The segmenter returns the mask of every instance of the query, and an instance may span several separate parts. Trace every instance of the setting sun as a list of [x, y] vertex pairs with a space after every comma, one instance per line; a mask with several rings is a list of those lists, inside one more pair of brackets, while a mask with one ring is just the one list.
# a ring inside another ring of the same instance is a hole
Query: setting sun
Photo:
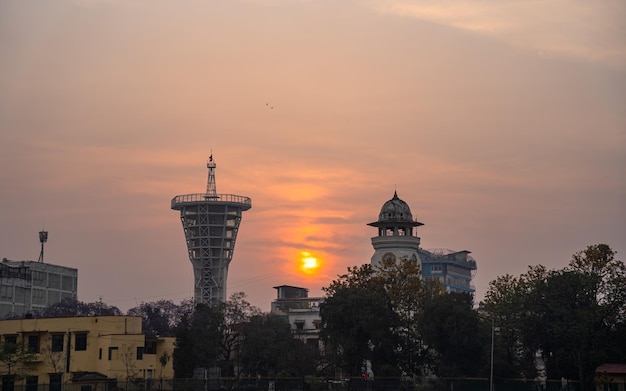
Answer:
[[309, 274], [313, 274], [320, 268], [320, 263], [317, 258], [310, 253], [306, 251], [300, 251], [300, 264], [299, 269], [304, 273]]

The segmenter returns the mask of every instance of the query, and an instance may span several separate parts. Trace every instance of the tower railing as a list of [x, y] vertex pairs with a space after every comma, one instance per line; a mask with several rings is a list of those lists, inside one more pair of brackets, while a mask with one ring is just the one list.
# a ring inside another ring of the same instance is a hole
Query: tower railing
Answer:
[[203, 202], [221, 202], [241, 204], [251, 208], [251, 198], [243, 196], [230, 194], [216, 194], [215, 196], [209, 195], [205, 193], [198, 193], [194, 194], [178, 195], [171, 200], [171, 208], [176, 209], [179, 205], [188, 203]]

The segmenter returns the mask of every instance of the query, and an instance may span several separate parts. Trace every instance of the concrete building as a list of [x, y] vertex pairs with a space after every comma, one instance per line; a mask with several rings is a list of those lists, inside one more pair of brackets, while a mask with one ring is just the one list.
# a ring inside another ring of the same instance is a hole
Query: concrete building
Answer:
[[250, 197], [228, 194], [217, 194], [216, 190], [215, 173], [216, 166], [211, 155], [207, 163], [208, 173], [207, 189], [205, 193], [181, 195], [174, 197], [171, 202], [171, 209], [180, 211], [180, 215], [188, 251], [188, 256], [193, 266], [194, 278], [194, 299], [196, 303], [203, 303], [210, 306], [226, 301], [228, 268], [233, 256], [236, 239], [243, 212], [251, 208], [251, 201]]
[[321, 323], [320, 319], [319, 306], [323, 299], [321, 298], [308, 297], [308, 289], [285, 285], [273, 287], [277, 290], [277, 298], [271, 304], [271, 313], [282, 316], [289, 322], [291, 328], [291, 332], [306, 343], [319, 346], [319, 335]]
[[119, 386], [126, 389], [124, 384], [119, 383], [128, 381], [141, 382], [143, 390], [160, 379], [173, 379], [173, 367], [171, 359], [174, 347], [174, 337], [146, 338], [142, 333], [142, 318], [137, 316], [93, 316], [95, 317], [33, 318], [0, 321], [0, 337], [4, 351], [13, 353], [3, 355], [0, 361], [0, 373], [3, 391], [22, 389], [26, 391], [96, 391], [105, 391]]
[[12, 261], [4, 258], [0, 266], [0, 319], [10, 314], [22, 315], [43, 309], [48, 306], [57, 303], [66, 298], [77, 298], [77, 287], [78, 273], [77, 269], [40, 262], [30, 261]]
[[378, 220], [367, 225], [378, 228], [378, 236], [370, 238], [375, 251], [371, 258], [371, 265], [380, 266], [383, 260], [398, 260], [405, 259], [421, 263], [423, 279], [435, 279], [441, 282], [448, 292], [464, 292], [473, 294], [475, 289], [471, 282], [477, 268], [475, 260], [469, 256], [470, 251], [461, 251], [439, 250], [429, 251], [420, 247], [421, 238], [417, 236], [417, 227], [424, 225], [413, 219], [412, 213], [407, 203], [398, 198], [396, 191], [391, 199], [384, 203], [379, 214]]

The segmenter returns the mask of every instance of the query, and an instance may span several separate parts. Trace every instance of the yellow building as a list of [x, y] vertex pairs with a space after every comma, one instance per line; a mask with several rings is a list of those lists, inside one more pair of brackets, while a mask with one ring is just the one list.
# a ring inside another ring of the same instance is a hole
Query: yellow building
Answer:
[[142, 318], [138, 316], [92, 316], [88, 317], [72, 317], [6, 320], [0, 321], [0, 375], [2, 379], [2, 391], [22, 390], [27, 391], [103, 391], [117, 387], [129, 389], [129, 385], [136, 385], [138, 389], [161, 388], [162, 384], [159, 379], [173, 379], [172, 357], [175, 337], [146, 338], [142, 332]]

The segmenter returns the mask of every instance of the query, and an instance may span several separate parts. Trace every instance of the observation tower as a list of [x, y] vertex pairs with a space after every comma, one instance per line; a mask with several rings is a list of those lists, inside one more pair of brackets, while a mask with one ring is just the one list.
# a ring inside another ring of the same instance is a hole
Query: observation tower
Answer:
[[226, 300], [226, 290], [228, 267], [233, 255], [237, 235], [243, 212], [251, 208], [251, 198], [243, 196], [228, 194], [216, 194], [215, 171], [216, 165], [211, 154], [207, 163], [208, 173], [207, 189], [205, 193], [178, 195], [171, 200], [171, 209], [179, 210], [190, 260], [193, 266], [194, 276], [194, 302], [203, 303], [209, 306], [214, 306]]

